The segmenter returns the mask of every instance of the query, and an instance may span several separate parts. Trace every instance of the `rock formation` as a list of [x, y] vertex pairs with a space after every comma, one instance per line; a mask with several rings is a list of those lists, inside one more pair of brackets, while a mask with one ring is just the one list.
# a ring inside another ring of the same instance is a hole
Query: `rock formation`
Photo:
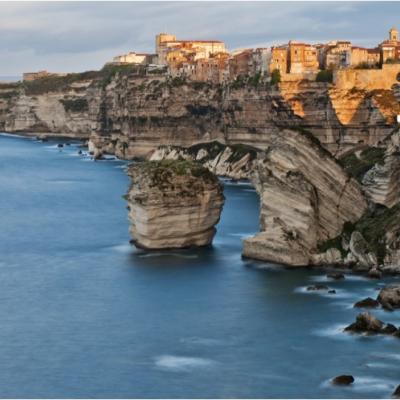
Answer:
[[361, 334], [379, 334], [392, 335], [398, 337], [400, 330], [396, 328], [393, 324], [386, 324], [381, 321], [368, 312], [363, 312], [356, 317], [356, 321], [344, 329], [345, 333], [346, 332]]
[[223, 189], [216, 176], [207, 169], [193, 162], [164, 160], [164, 161], [151, 161], [132, 165], [129, 169], [128, 173], [132, 180], [127, 196], [129, 215], [131, 223], [130, 231], [132, 235], [134, 244], [139, 248], [152, 249], [179, 248], [195, 246], [204, 246], [211, 243], [216, 231], [215, 226], [218, 222], [224, 202]]
[[354, 377], [350, 375], [341, 375], [332, 379], [332, 384], [337, 385], [349, 385], [353, 383], [354, 383]]
[[386, 150], [383, 155], [381, 160], [376, 163], [363, 177], [362, 182], [365, 192], [372, 202], [391, 208], [400, 202], [400, 186], [398, 183], [400, 180], [400, 136], [397, 131], [387, 139]]
[[400, 285], [398, 284], [394, 284], [386, 287], [381, 290], [378, 296], [377, 300], [382, 306], [384, 308], [388, 310], [392, 310], [400, 308]]
[[227, 145], [242, 144], [264, 149], [270, 144], [271, 138], [285, 128], [301, 127], [310, 131], [332, 154], [339, 155], [361, 145], [377, 146], [391, 133], [393, 121], [398, 112], [396, 102], [396, 90], [340, 89], [331, 84], [307, 81], [281, 82], [278, 87], [262, 83], [256, 85], [232, 83], [224, 86], [198, 82], [191, 82], [158, 74], [145, 75], [139, 67], [123, 66], [61, 77], [49, 77], [30, 82], [0, 85], [0, 130], [11, 132], [27, 132], [79, 137], [91, 136], [91, 148], [98, 153], [111, 153], [125, 159], [148, 156], [161, 145], [174, 145], [187, 148], [195, 144], [216, 140]]
[[379, 307], [379, 302], [376, 300], [369, 297], [355, 303], [354, 306], [354, 308], [375, 308]]
[[342, 232], [343, 226], [346, 222], [355, 222], [363, 215], [367, 205], [358, 183], [347, 175], [333, 157], [309, 136], [301, 132], [286, 129], [273, 142], [262, 157], [255, 164], [253, 179], [261, 200], [261, 210], [260, 223], [261, 233], [244, 241], [243, 256], [295, 266], [300, 266], [325, 262], [318, 254], [318, 246], [323, 242], [333, 238]]
[[161, 146], [152, 153], [148, 160], [155, 161], [166, 159], [169, 160], [190, 160], [198, 162], [215, 174], [219, 176], [227, 177], [235, 180], [248, 179], [253, 167], [253, 162], [256, 158], [259, 150], [250, 146], [242, 145], [236, 145], [226, 146], [217, 141], [212, 142], [202, 143], [185, 148], [174, 146]]

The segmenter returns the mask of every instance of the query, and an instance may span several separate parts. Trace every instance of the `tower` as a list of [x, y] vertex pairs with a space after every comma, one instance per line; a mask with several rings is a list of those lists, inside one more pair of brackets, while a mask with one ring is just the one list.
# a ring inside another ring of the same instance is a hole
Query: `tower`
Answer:
[[176, 37], [177, 36], [166, 33], [159, 33], [156, 37], [155, 49], [158, 57], [158, 63], [162, 65], [166, 65], [166, 50], [167, 48], [166, 43], [172, 41], [176, 41]]
[[162, 46], [162, 43], [172, 41], [176, 41], [176, 36], [171, 34], [165, 33], [161, 33], [157, 35], [156, 36], [156, 52], [158, 55]]
[[394, 27], [390, 29], [389, 34], [389, 40], [392, 41], [396, 41], [400, 40], [398, 38], [398, 30]]

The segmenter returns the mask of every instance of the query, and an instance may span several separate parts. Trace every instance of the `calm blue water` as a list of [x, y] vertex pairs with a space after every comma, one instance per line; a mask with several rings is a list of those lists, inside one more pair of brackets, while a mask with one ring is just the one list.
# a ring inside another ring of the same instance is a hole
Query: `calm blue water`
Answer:
[[[340, 328], [352, 321], [357, 312], [350, 307], [354, 302], [368, 295], [375, 296], [378, 283], [358, 277], [352, 277], [343, 282], [328, 282], [337, 292], [336, 296], [303, 292], [305, 287], [313, 282], [326, 280], [323, 271], [299, 270], [291, 271], [241, 259], [241, 238], [258, 230], [258, 198], [251, 186], [232, 184], [225, 185], [226, 203], [213, 248], [145, 254], [130, 248], [126, 205], [122, 197], [127, 188], [128, 180], [119, 161], [92, 162], [77, 155], [77, 146], [69, 146], [60, 152], [52, 142], [39, 143], [32, 140], [0, 136], [0, 397], [61, 398], [102, 398], [291, 397], [388, 397], [400, 380], [400, 340], [387, 337], [354, 337], [340, 332]], [[329, 378], [344, 373], [354, 374], [357, 383], [351, 388], [335, 388], [328, 384]], [[400, 324], [399, 314], [379, 311], [375, 314], [386, 321]]]

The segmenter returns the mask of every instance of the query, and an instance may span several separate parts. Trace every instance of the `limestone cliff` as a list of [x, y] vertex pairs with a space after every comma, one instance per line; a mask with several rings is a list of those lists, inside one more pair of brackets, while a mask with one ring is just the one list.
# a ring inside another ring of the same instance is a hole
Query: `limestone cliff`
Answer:
[[149, 157], [154, 150], [161, 145], [173, 145], [183, 147], [216, 140], [227, 145], [243, 144], [262, 149], [267, 148], [275, 136], [285, 128], [300, 127], [309, 131], [333, 154], [339, 156], [360, 145], [379, 145], [392, 131], [394, 118], [398, 111], [396, 104], [397, 89], [367, 90], [339, 89], [331, 84], [306, 81], [281, 82], [277, 87], [262, 83], [236, 82], [224, 86], [195, 82], [187, 82], [179, 78], [172, 79], [162, 75], [144, 75], [142, 70], [105, 70], [71, 75], [64, 77], [50, 77], [31, 82], [9, 85], [0, 85], [0, 130], [11, 132], [24, 132], [91, 137], [91, 150], [97, 153], [112, 153], [122, 158]]
[[244, 241], [243, 255], [248, 257], [296, 266], [319, 263], [316, 257], [319, 252], [317, 247], [323, 242], [340, 234], [346, 221], [355, 222], [362, 216], [368, 205], [356, 180], [349, 177], [333, 157], [317, 143], [313, 137], [299, 131], [285, 130], [273, 142], [255, 164], [253, 179], [261, 200], [260, 229], [261, 233]]
[[215, 226], [219, 220], [224, 201], [222, 187], [215, 175], [201, 165], [187, 161], [163, 160], [165, 161], [150, 161], [130, 166], [128, 173], [132, 180], [127, 196], [129, 216], [131, 223], [130, 231], [132, 235], [134, 244], [139, 248], [152, 249], [177, 248], [207, 245], [211, 243], [216, 231]]

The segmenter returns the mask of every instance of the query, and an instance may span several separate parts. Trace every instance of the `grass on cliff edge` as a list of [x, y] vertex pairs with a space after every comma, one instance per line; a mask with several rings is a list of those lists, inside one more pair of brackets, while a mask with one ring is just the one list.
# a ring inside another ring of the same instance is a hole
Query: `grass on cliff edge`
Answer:
[[200, 178], [207, 183], [218, 183], [218, 177], [200, 164], [193, 161], [181, 160], [162, 160], [160, 161], [147, 161], [129, 166], [129, 176], [136, 176], [136, 174], [142, 174], [150, 180], [150, 187], [165, 187], [166, 184], [172, 184], [171, 179], [175, 176], [191, 176], [196, 178]]

